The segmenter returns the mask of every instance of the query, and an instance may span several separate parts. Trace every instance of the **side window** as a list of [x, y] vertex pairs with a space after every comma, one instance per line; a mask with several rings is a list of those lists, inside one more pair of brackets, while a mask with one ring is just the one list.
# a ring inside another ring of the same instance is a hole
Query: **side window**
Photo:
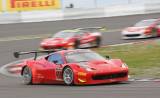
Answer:
[[56, 64], [63, 64], [64, 63], [60, 54], [59, 53], [55, 53], [53, 54], [48, 57], [48, 61], [51, 62], [55, 63], [56, 61]]
[[79, 37], [80, 36], [83, 36], [84, 34], [84, 32], [80, 31], [82, 32], [78, 32]]

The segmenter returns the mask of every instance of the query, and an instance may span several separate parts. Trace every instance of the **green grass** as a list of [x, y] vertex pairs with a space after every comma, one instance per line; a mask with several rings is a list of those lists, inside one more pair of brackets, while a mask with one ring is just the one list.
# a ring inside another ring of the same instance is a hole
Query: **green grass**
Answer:
[[158, 41], [154, 42], [150, 41], [152, 42], [137, 43], [139, 44], [129, 45], [118, 46], [110, 47], [105, 47], [96, 49], [92, 49], [95, 51], [99, 53], [104, 56], [107, 55], [108, 55], [112, 58], [119, 58], [126, 62], [129, 67], [130, 74], [132, 77], [141, 78], [160, 78], [160, 42]]

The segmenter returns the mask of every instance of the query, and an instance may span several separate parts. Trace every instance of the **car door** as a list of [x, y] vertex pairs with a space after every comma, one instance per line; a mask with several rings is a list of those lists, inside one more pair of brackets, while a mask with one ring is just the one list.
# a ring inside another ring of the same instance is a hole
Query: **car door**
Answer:
[[80, 33], [81, 37], [80, 43], [81, 42], [83, 44], [92, 42], [94, 39], [91, 33], [90, 33], [86, 31]]
[[156, 25], [157, 32], [158, 34], [156, 35], [160, 36], [160, 20]]
[[56, 64], [52, 63], [53, 62], [48, 61], [48, 57], [49, 58], [53, 55], [50, 55], [48, 56], [43, 59], [42, 58], [39, 62], [35, 62], [37, 63], [33, 66], [37, 66], [36, 67], [38, 71], [37, 72], [37, 76], [39, 79], [43, 79], [43, 82], [46, 83], [54, 83], [56, 78], [55, 75]]
[[[62, 66], [64, 63], [62, 56], [60, 53], [55, 53], [51, 55], [48, 57], [48, 62], [50, 62], [54, 67], [55, 65], [54, 69], [53, 73], [54, 71], [54, 77], [53, 75], [54, 80], [62, 81], [62, 69], [63, 67]], [[51, 70], [52, 70], [52, 69], [51, 68]]]

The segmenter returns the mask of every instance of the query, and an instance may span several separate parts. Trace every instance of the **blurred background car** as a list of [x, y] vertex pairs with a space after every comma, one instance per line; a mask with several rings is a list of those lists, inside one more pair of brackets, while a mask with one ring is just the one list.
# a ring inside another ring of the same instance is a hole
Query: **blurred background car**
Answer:
[[137, 23], [132, 27], [128, 27], [126, 28], [121, 32], [123, 40], [124, 39], [131, 39], [144, 38], [155, 37], [160, 36], [160, 19], [149, 19], [145, 20], [142, 20]]
[[89, 27], [87, 28], [78, 28], [71, 30], [65, 30], [58, 32], [55, 34], [50, 38], [45, 39], [40, 43], [40, 47], [44, 49], [50, 49], [65, 48], [65, 49], [72, 48], [76, 49], [76, 48], [93, 47], [99, 47], [101, 43], [101, 34], [104, 29], [103, 27]]

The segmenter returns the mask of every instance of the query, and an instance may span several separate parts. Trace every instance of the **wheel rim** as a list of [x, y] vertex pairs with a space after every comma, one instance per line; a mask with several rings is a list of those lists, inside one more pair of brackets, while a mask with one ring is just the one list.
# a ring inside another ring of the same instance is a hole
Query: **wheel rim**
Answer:
[[23, 75], [23, 82], [26, 84], [30, 84], [31, 83], [32, 75], [30, 70], [27, 66], [25, 69], [24, 67], [23, 73], [22, 77]]
[[64, 71], [63, 76], [64, 82], [68, 85], [72, 84], [73, 80], [73, 73], [71, 69], [70, 68], [66, 68]]

